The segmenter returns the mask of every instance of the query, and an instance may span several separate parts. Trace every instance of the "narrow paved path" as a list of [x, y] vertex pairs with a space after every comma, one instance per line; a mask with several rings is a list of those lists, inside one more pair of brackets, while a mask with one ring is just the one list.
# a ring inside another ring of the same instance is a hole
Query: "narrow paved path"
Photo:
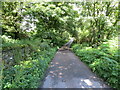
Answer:
[[96, 76], [95, 74], [91, 72], [91, 71], [84, 63], [80, 61], [78, 57], [74, 55], [75, 54], [70, 51], [67, 50], [63, 51], [58, 51], [55, 56], [48, 70], [48, 72], [42, 86], [40, 87], [43, 88], [109, 88], [104, 82], [97, 77]]

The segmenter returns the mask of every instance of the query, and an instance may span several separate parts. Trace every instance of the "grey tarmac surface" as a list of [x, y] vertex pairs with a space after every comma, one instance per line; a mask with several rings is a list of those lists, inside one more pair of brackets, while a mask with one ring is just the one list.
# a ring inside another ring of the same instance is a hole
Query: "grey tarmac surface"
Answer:
[[50, 65], [46, 76], [42, 85], [41, 84], [41, 88], [111, 88], [107, 85], [99, 78], [92, 72], [91, 71], [84, 63], [79, 60], [79, 59], [75, 54], [68, 50], [64, 50], [66, 51], [58, 51], [55, 56]]

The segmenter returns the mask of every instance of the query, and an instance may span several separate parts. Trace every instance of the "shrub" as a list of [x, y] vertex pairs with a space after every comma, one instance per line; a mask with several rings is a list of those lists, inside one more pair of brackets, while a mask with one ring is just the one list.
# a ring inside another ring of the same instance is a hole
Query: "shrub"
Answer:
[[[46, 42], [44, 43], [43, 41], [42, 43], [38, 40], [40, 39], [30, 40], [17, 40], [7, 39], [10, 42], [6, 42], [6, 40], [3, 44], [3, 49], [7, 51], [8, 50], [10, 49], [13, 50], [14, 56], [13, 56], [15, 60], [11, 61], [15, 64], [10, 65], [7, 63], [8, 68], [4, 68], [3, 71], [3, 83], [2, 87], [5, 88], [38, 88], [39, 84], [40, 86], [40, 81], [44, 76], [44, 74], [47, 68], [49, 63], [52, 59], [56, 51], [56, 48], [51, 48], [51, 46]], [[21, 57], [24, 54], [20, 52], [23, 44], [26, 47], [31, 51], [28, 54], [26, 50], [25, 52], [25, 58]], [[5, 48], [6, 46], [7, 48], [7, 49]], [[43, 44], [43, 48], [42, 46]], [[14, 41], [16, 42], [13, 42]]]

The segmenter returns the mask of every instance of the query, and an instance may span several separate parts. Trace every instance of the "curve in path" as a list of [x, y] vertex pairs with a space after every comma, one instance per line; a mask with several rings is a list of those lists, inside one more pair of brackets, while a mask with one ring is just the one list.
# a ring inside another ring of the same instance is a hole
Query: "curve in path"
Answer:
[[51, 63], [46, 76], [42, 86], [40, 87], [43, 88], [109, 88], [109, 86], [108, 86], [99, 78], [93, 73], [91, 71], [84, 63], [80, 61], [78, 57], [74, 55], [75, 54], [68, 50], [64, 50], [66, 51], [58, 51], [55, 56]]

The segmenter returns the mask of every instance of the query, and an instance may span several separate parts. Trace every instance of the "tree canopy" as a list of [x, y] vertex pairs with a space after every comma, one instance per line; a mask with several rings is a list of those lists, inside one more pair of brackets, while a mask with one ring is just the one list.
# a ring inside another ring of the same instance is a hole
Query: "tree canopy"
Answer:
[[77, 3], [73, 2], [44, 2], [36, 3], [16, 2], [2, 2], [2, 30], [3, 34], [7, 35], [15, 39], [19, 39], [32, 38], [38, 37], [44, 40], [49, 40], [56, 45], [60, 44], [61, 41], [61, 46], [64, 42], [64, 41], [69, 39], [69, 37], [75, 37], [77, 43], [89, 42], [91, 46], [92, 45], [97, 45], [105, 39], [108, 39], [116, 35], [117, 35], [117, 27], [118, 27], [117, 23], [119, 20], [119, 10], [120, 4], [117, 2], [93, 2], [95, 3], [87, 2], [81, 2]]

